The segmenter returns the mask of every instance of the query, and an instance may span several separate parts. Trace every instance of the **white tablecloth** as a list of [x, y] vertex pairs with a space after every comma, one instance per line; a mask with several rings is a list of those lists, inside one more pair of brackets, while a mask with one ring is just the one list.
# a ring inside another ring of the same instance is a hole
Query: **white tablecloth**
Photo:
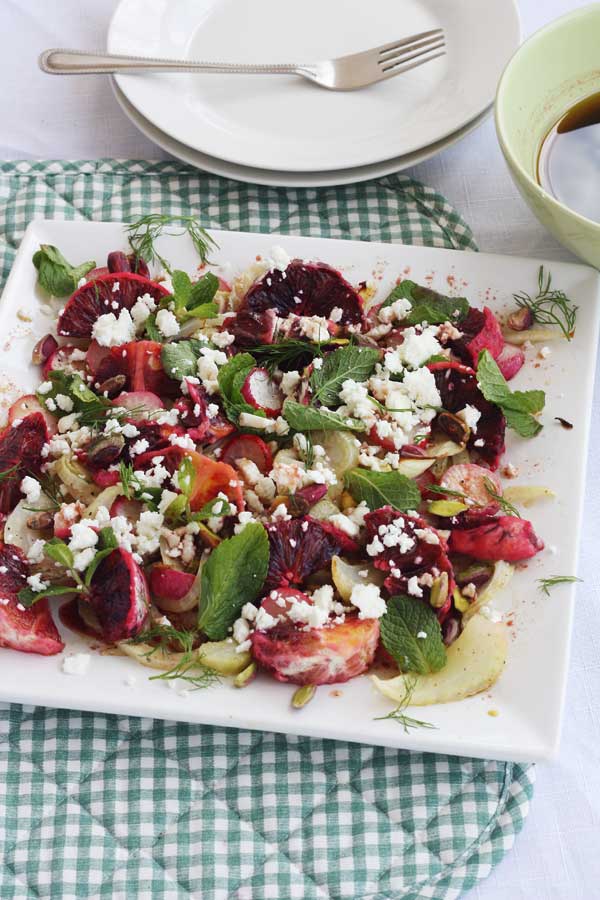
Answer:
[[[584, 584], [579, 588], [570, 678], [560, 758], [555, 763], [537, 765], [537, 783], [532, 809], [514, 849], [483, 883], [470, 892], [470, 900], [588, 900], [600, 897], [600, 668], [599, 579], [594, 567], [600, 538], [600, 422], [596, 398], [580, 566]], [[117, 0], [55, 0], [0, 0], [0, 24], [2, 67], [0, 98], [0, 158], [75, 158], [120, 157], [158, 159], [166, 155], [138, 132], [120, 110], [104, 78], [51, 78], [38, 72], [35, 58], [42, 49], [53, 46], [103, 48], [108, 20]], [[492, 120], [455, 146], [411, 170], [411, 174], [438, 189], [458, 208], [473, 229], [481, 250], [520, 255], [537, 255], [558, 259], [572, 258], [539, 224], [517, 194], [499, 151]], [[520, 0], [524, 36], [579, 4], [573, 0]]]

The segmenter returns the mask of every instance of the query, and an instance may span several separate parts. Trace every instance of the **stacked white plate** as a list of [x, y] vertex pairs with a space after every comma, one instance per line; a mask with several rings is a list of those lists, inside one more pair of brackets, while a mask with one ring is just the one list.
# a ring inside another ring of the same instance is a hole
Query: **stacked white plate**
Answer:
[[355, 52], [439, 26], [446, 32], [447, 54], [408, 73], [355, 92], [328, 92], [296, 76], [156, 74], [119, 75], [115, 80], [115, 93], [123, 109], [140, 130], [169, 153], [201, 169], [238, 180], [271, 185], [313, 187], [361, 181], [395, 172], [428, 158], [474, 129], [489, 114], [500, 74], [521, 39], [515, 0], [292, 0], [121, 0], [109, 27], [108, 50], [115, 53], [228, 62], [307, 62]]

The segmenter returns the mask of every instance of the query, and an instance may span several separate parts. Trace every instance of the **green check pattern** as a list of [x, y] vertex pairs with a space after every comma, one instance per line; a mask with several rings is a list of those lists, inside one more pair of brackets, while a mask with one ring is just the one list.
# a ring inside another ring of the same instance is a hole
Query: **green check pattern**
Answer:
[[[533, 768], [498, 762], [447, 757], [290, 736], [13, 705], [0, 708], [0, 897], [4, 900], [39, 898], [86, 900], [144, 898], [196, 900], [450, 900], [461, 896], [500, 861], [522, 826], [533, 790]], [[32, 218], [129, 221], [146, 212], [196, 214], [207, 227], [422, 244], [476, 250], [471, 231], [440, 194], [405, 176], [397, 175], [350, 187], [292, 190], [247, 185], [210, 176], [174, 162], [100, 161], [0, 163], [0, 277], [3, 284], [26, 226]]]

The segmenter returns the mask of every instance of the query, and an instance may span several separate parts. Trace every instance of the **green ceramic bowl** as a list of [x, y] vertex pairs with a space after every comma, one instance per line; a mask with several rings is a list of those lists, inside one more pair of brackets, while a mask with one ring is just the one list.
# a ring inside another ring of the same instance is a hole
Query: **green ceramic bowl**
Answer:
[[558, 19], [536, 33], [523, 44], [509, 62], [501, 78], [497, 92], [495, 113], [497, 133], [502, 150], [514, 180], [524, 198], [542, 224], [566, 247], [588, 263], [600, 268], [600, 225], [571, 210], [545, 191], [536, 180], [536, 163], [540, 146], [545, 136], [557, 121], [574, 103], [600, 90], [600, 3], [576, 10]]

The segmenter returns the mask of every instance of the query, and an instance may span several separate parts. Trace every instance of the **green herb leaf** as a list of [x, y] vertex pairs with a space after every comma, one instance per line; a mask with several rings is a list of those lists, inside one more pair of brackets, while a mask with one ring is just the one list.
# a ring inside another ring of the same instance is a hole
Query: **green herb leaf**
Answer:
[[310, 379], [310, 383], [313, 394], [313, 400], [317, 401], [326, 406], [339, 406], [339, 393], [345, 380], [350, 379], [359, 382], [364, 382], [372, 374], [380, 356], [379, 351], [373, 348], [360, 347], [353, 345], [348, 345], [325, 355], [321, 369], [314, 369]]
[[99, 546], [103, 549], [115, 549], [119, 546], [117, 538], [113, 529], [111, 526], [106, 526], [101, 528], [98, 534], [99, 538]]
[[219, 309], [217, 304], [212, 302], [205, 303], [190, 309], [185, 312], [185, 318], [188, 319], [196, 318], [203, 319], [207, 319], [215, 317], [218, 315]]
[[[135, 256], [144, 260], [148, 263], [157, 260], [167, 272], [172, 273], [169, 263], [159, 252], [156, 246], [157, 239], [163, 234], [174, 235], [178, 236], [188, 234], [202, 262], [206, 263], [209, 250], [218, 246], [214, 240], [198, 223], [194, 216], [180, 216], [156, 213], [146, 215], [126, 227], [130, 247]], [[176, 230], [168, 230], [170, 226], [174, 226]]]
[[240, 388], [250, 371], [256, 364], [254, 357], [248, 353], [241, 353], [235, 355], [219, 369], [218, 382], [226, 414], [232, 422], [237, 423], [241, 412], [247, 412], [257, 415], [262, 415], [261, 411], [256, 409], [245, 402], [240, 392]]
[[149, 315], [144, 324], [145, 337], [150, 340], [162, 344], [165, 340], [164, 335], [161, 333], [156, 324], [156, 312], [154, 312]]
[[216, 516], [219, 517], [225, 517], [233, 513], [233, 506], [223, 498], [215, 498], [205, 504], [202, 508], [191, 515], [191, 520], [200, 522]]
[[184, 456], [178, 468], [177, 479], [177, 483], [182, 494], [187, 500], [191, 497], [196, 479], [196, 470], [190, 456]]
[[550, 593], [550, 589], [561, 584], [575, 583], [582, 582], [582, 579], [575, 576], [554, 576], [547, 578], [537, 579], [540, 591], [549, 597]]
[[441, 628], [436, 615], [432, 608], [417, 598], [406, 595], [397, 595], [389, 599], [386, 614], [380, 619], [381, 636], [384, 646], [396, 661], [403, 672], [415, 672], [422, 675], [441, 670], [446, 663], [446, 652], [442, 637]]
[[208, 272], [196, 282], [192, 284], [186, 306], [189, 311], [197, 307], [211, 303], [214, 299], [219, 287], [219, 279], [212, 272]]
[[265, 528], [260, 523], [250, 523], [238, 534], [221, 542], [211, 553], [202, 570], [199, 627], [212, 641], [224, 639], [245, 603], [254, 601], [260, 594], [267, 573], [269, 561], [269, 542]]
[[56, 247], [46, 244], [42, 244], [39, 250], [34, 253], [32, 260], [35, 267], [38, 271], [38, 283], [48, 294], [58, 297], [70, 295], [76, 290], [78, 281], [96, 266], [95, 261], [91, 260], [73, 267], [65, 258]]
[[410, 280], [404, 280], [394, 288], [381, 306], [385, 307], [391, 305], [396, 299], [406, 299], [410, 302], [412, 307], [411, 311], [402, 323], [408, 325], [415, 325], [425, 322], [432, 324], [442, 324], [447, 321], [459, 321], [467, 315], [470, 307], [466, 297], [448, 297], [424, 286], [419, 285]]
[[375, 510], [387, 505], [399, 511], [416, 510], [421, 501], [421, 495], [415, 481], [395, 471], [385, 472], [375, 472], [365, 468], [356, 468], [344, 473], [345, 486], [357, 503], [363, 501], [368, 505], [370, 510]]
[[65, 542], [58, 538], [54, 537], [46, 542], [43, 549], [44, 554], [50, 559], [67, 569], [72, 569], [74, 565], [74, 558], [72, 552]]
[[323, 345], [319, 343], [313, 343], [299, 339], [286, 339], [270, 344], [259, 345], [252, 348], [252, 353], [260, 364], [270, 369], [280, 368], [285, 371], [298, 370], [302, 369], [315, 358], [323, 355]]
[[519, 518], [520, 514], [519, 510], [502, 495], [497, 492], [495, 488], [495, 483], [485, 476], [483, 480], [486, 491], [493, 500], [498, 503], [503, 512], [507, 515]]
[[365, 423], [361, 420], [342, 416], [325, 408], [315, 408], [287, 399], [283, 406], [282, 414], [292, 429], [299, 432], [318, 431], [366, 431]]
[[161, 352], [161, 361], [166, 374], [170, 377], [179, 380], [187, 376], [197, 375], [197, 365], [203, 343], [195, 339], [191, 339], [165, 344]]
[[171, 275], [171, 279], [173, 292], [173, 297], [176, 310], [183, 309], [187, 306], [190, 296], [192, 287], [192, 283], [187, 273], [181, 270], [174, 270]]
[[389, 713], [383, 716], [375, 717], [375, 721], [386, 720], [393, 720], [402, 726], [405, 733], [409, 733], [410, 728], [437, 728], [432, 723], [414, 718], [406, 715], [405, 710], [410, 706], [416, 683], [416, 677], [410, 677], [405, 677], [406, 689], [404, 696], [398, 706]]
[[545, 404], [545, 392], [540, 390], [520, 391], [511, 391], [498, 366], [488, 350], [482, 350], [479, 355], [477, 370], [477, 377], [479, 388], [486, 399], [500, 407], [506, 419], [508, 425], [524, 437], [535, 436], [544, 426], [531, 414], [541, 412]]
[[9, 468], [0, 472], [0, 484], [20, 467], [20, 463], [16, 463], [16, 464]]
[[50, 585], [42, 591], [34, 591], [30, 588], [22, 588], [18, 593], [18, 597], [19, 601], [24, 607], [28, 608], [34, 605], [38, 601], [45, 597], [58, 596], [67, 594], [80, 592], [81, 588], [74, 586], [66, 586]]
[[538, 273], [538, 294], [533, 298], [525, 292], [513, 295], [518, 307], [528, 309], [531, 313], [534, 323], [558, 326], [567, 340], [571, 340], [575, 333], [576, 314], [578, 309], [562, 291], [551, 288], [551, 273], [545, 276], [543, 266], [540, 266]]

